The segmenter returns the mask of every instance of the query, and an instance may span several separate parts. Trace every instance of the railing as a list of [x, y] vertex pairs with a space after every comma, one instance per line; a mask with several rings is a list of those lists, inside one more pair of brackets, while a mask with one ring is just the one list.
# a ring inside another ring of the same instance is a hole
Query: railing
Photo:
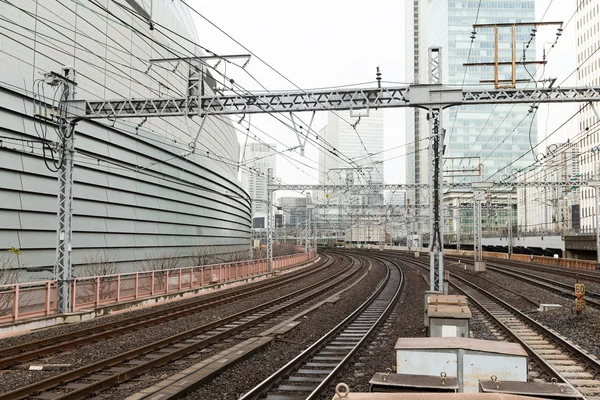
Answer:
[[13, 321], [55, 314], [56, 312], [57, 288], [57, 281], [41, 281], [39, 282], [34, 282], [5, 285], [0, 285], [0, 323], [9, 321]]
[[[135, 300], [242, 279], [268, 273], [268, 259], [257, 260], [227, 263], [163, 270], [147, 271], [90, 277], [75, 278], [72, 283], [72, 311], [74, 312], [120, 302]], [[46, 316], [56, 314], [57, 280], [6, 285], [0, 285], [0, 324], [29, 318]], [[308, 261], [307, 252], [273, 258], [273, 270], [278, 270]], [[309, 258], [314, 259], [314, 251]]]
[[[520, 254], [512, 254], [510, 260], [515, 261], [547, 265], [558, 266], [575, 269], [587, 270], [592, 271], [596, 270], [596, 261], [583, 260], [563, 258], [557, 258], [551, 257]], [[509, 259], [507, 253], [495, 252], [482, 252], [483, 258], [488, 258]], [[456, 255], [473, 257], [473, 251], [460, 251], [445, 249], [443, 254], [452, 255]]]

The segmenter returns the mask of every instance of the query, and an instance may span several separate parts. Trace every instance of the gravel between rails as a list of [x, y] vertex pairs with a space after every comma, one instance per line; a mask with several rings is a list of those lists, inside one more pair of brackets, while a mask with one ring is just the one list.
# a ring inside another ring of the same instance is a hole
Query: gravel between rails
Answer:
[[508, 276], [490, 271], [485, 272], [481, 276], [491, 280], [496, 283], [490, 282], [481, 278], [477, 273], [467, 270], [457, 268], [455, 263], [448, 263], [449, 269], [454, 273], [469, 280], [484, 289], [490, 292], [505, 301], [523, 311], [528, 311], [534, 308], [531, 304], [519, 296], [504, 289], [505, 288], [524, 295], [540, 303], [548, 303], [565, 305], [569, 302], [562, 297], [555, 294], [547, 290], [518, 280]]
[[216, 377], [212, 381], [185, 397], [186, 400], [208, 399], [223, 400], [236, 399], [255, 386], [300, 353], [351, 313], [370, 295], [385, 276], [385, 268], [378, 262], [374, 261], [372, 270], [362, 281], [341, 296], [340, 300], [335, 303], [325, 305], [305, 316], [300, 324], [274, 343], [268, 350], [256, 354], [238, 364]]
[[420, 274], [420, 268], [416, 272], [413, 267], [402, 261], [397, 261], [404, 273], [405, 282], [403, 291], [397, 304], [382, 327], [374, 334], [373, 339], [366, 348], [358, 352], [354, 359], [342, 372], [334, 385], [320, 398], [330, 400], [334, 395], [335, 385], [342, 382], [347, 384], [352, 392], [368, 392], [370, 380], [376, 372], [385, 372], [388, 368], [395, 372], [395, 345], [399, 337], [425, 337], [426, 333], [423, 323], [424, 317], [424, 292], [428, 289], [428, 285]]
[[589, 308], [580, 315], [576, 315], [574, 311], [574, 300], [571, 305], [560, 309], [529, 315], [535, 320], [559, 333], [562, 337], [567, 339], [600, 359], [600, 342], [597, 340], [600, 335], [600, 311]]
[[[574, 285], [578, 280], [576, 276], [576, 271], [578, 270], [573, 269], [573, 276], [568, 276], [556, 274], [547, 271], [543, 271], [532, 269], [526, 267], [522, 267], [506, 266], [503, 265], [503, 267], [515, 272], [523, 271], [531, 274], [538, 275], [545, 278], [556, 280], [556, 281], [572, 285], [574, 290]], [[592, 282], [585, 279], [585, 277], [581, 277], [579, 281], [585, 284], [586, 290], [591, 292], [600, 293], [600, 283], [596, 282]]]
[[[343, 268], [344, 264], [337, 262], [331, 267], [280, 288], [229, 304], [217, 307], [161, 324], [131, 332], [94, 343], [81, 346], [35, 361], [30, 364], [70, 364], [69, 371], [122, 353], [152, 342], [202, 325], [242, 311], [251, 307], [262, 304], [266, 301], [279, 297], [319, 281]], [[33, 371], [11, 370], [3, 373], [0, 383], [0, 392], [12, 390], [64, 372], [65, 371], [43, 371], [39, 373], [33, 373]], [[42, 331], [50, 336], [56, 335], [55, 329]], [[14, 337], [10, 339], [25, 338], [29, 339], [29, 335], [19, 337]], [[77, 325], [87, 326], [88, 322]], [[123, 318], [120, 314], [118, 317]], [[137, 310], [141, 312], [145, 310]]]
[[486, 318], [475, 306], [470, 306], [472, 313], [472, 317], [469, 323], [469, 327], [473, 338], [487, 340], [496, 341], [499, 339], [491, 331], [489, 327], [489, 323], [486, 322]]

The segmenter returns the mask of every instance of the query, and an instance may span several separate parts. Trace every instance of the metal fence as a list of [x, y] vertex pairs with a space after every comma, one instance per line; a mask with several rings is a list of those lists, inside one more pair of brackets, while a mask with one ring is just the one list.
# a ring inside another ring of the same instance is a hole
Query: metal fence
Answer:
[[[482, 255], [486, 258], [492, 258], [507, 259], [527, 263], [533, 263], [546, 265], [559, 266], [568, 268], [595, 271], [596, 269], [596, 261], [561, 258], [520, 254], [511, 254], [510, 259], [507, 253], [495, 252], [483, 252]], [[443, 254], [458, 256], [464, 256], [473, 257], [473, 251], [461, 251], [445, 249]]]
[[[264, 274], [268, 272], [268, 259], [257, 260], [170, 269], [117, 274], [102, 276], [75, 278], [72, 284], [72, 312], [95, 308], [101, 306], [139, 299], [222, 283]], [[5, 285], [0, 285], [0, 324], [30, 318], [56, 314], [57, 289], [57, 280]], [[273, 258], [273, 269], [278, 270], [308, 261], [307, 252]]]

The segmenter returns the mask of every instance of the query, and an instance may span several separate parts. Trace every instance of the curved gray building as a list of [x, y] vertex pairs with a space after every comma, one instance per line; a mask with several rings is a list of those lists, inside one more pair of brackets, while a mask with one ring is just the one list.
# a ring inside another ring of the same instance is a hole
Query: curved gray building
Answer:
[[[46, 118], [60, 98], [53, 88], [40, 82], [43, 72], [60, 72], [64, 65], [74, 66], [77, 71], [76, 99], [94, 99], [180, 97], [186, 93], [190, 64], [183, 61], [149, 66], [150, 59], [199, 56], [204, 54], [195, 43], [200, 43], [188, 9], [177, 0], [128, 0], [121, 2], [98, 0], [82, 3], [66, 0], [47, 1], [17, 0], [0, 6], [0, 249], [20, 248], [19, 264], [34, 267], [52, 266], [55, 261], [58, 186], [52, 145], [42, 146], [44, 140], [57, 141], [55, 126]], [[83, 121], [77, 124], [75, 141], [73, 265], [80, 265], [89, 257], [100, 254], [119, 263], [126, 269], [146, 258], [165, 256], [186, 257], [202, 246], [222, 252], [250, 249], [250, 200], [237, 179], [240, 146], [229, 118], [209, 118], [199, 135], [195, 154], [187, 154], [199, 130], [198, 118], [171, 118]], [[218, 76], [204, 75], [204, 90], [209, 94], [218, 84]], [[135, 11], [136, 6], [150, 13], [155, 24], [151, 25]]]

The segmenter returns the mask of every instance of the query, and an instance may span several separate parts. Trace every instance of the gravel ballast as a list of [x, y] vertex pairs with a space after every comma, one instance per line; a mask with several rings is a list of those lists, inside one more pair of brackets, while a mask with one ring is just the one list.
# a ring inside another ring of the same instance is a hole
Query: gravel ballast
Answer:
[[[424, 316], [424, 292], [428, 289], [428, 285], [420, 274], [420, 268], [416, 272], [413, 267], [401, 261], [398, 261], [404, 274], [404, 289], [397, 304], [392, 311], [383, 326], [374, 334], [373, 339], [365, 349], [361, 350], [351, 363], [342, 372], [340, 377], [336, 379], [337, 383], [346, 383], [349, 387], [351, 392], [368, 392], [370, 380], [376, 372], [385, 372], [388, 368], [395, 372], [395, 345], [399, 337], [422, 337], [427, 335], [423, 324]], [[334, 394], [335, 385], [321, 398], [330, 400]]]
[[592, 309], [588, 309], [580, 315], [576, 315], [574, 311], [574, 300], [571, 306], [564, 307], [560, 309], [529, 315], [535, 320], [559, 333], [562, 337], [567, 339], [600, 359], [600, 342], [597, 340], [600, 335], [600, 311]]
[[341, 299], [334, 303], [325, 305], [307, 315], [300, 324], [274, 343], [268, 350], [254, 355], [229, 369], [186, 397], [187, 400], [205, 399], [236, 399], [255, 386], [305, 349], [336, 325], [359, 306], [374, 290], [385, 276], [385, 269], [379, 262], [373, 262], [373, 267], [368, 276], [348, 291], [342, 294]]
[[[0, 383], [0, 391], [8, 391], [32, 383], [48, 377], [111, 357], [158, 340], [205, 324], [242, 311], [254, 306], [263, 304], [268, 301], [320, 281], [341, 269], [341, 263], [337, 262], [325, 270], [310, 275], [298, 281], [288, 284], [281, 288], [262, 293], [233, 303], [217, 307], [150, 327], [127, 333], [98, 342], [71, 349], [30, 363], [35, 364], [65, 364], [70, 366], [62, 371], [49, 371], [38, 374], [28, 371], [12, 370], [3, 374]], [[117, 321], [124, 318], [126, 313], [100, 318], [96, 320], [71, 326], [44, 330], [31, 335], [18, 336], [6, 339], [12, 343], [26, 342], [31, 341], [33, 337], [51, 337], [66, 330], [79, 329], [108, 321]], [[149, 308], [134, 311], [136, 314], [148, 312]], [[191, 298], [184, 301], [191, 302]], [[157, 307], [166, 307], [165, 304]]]

